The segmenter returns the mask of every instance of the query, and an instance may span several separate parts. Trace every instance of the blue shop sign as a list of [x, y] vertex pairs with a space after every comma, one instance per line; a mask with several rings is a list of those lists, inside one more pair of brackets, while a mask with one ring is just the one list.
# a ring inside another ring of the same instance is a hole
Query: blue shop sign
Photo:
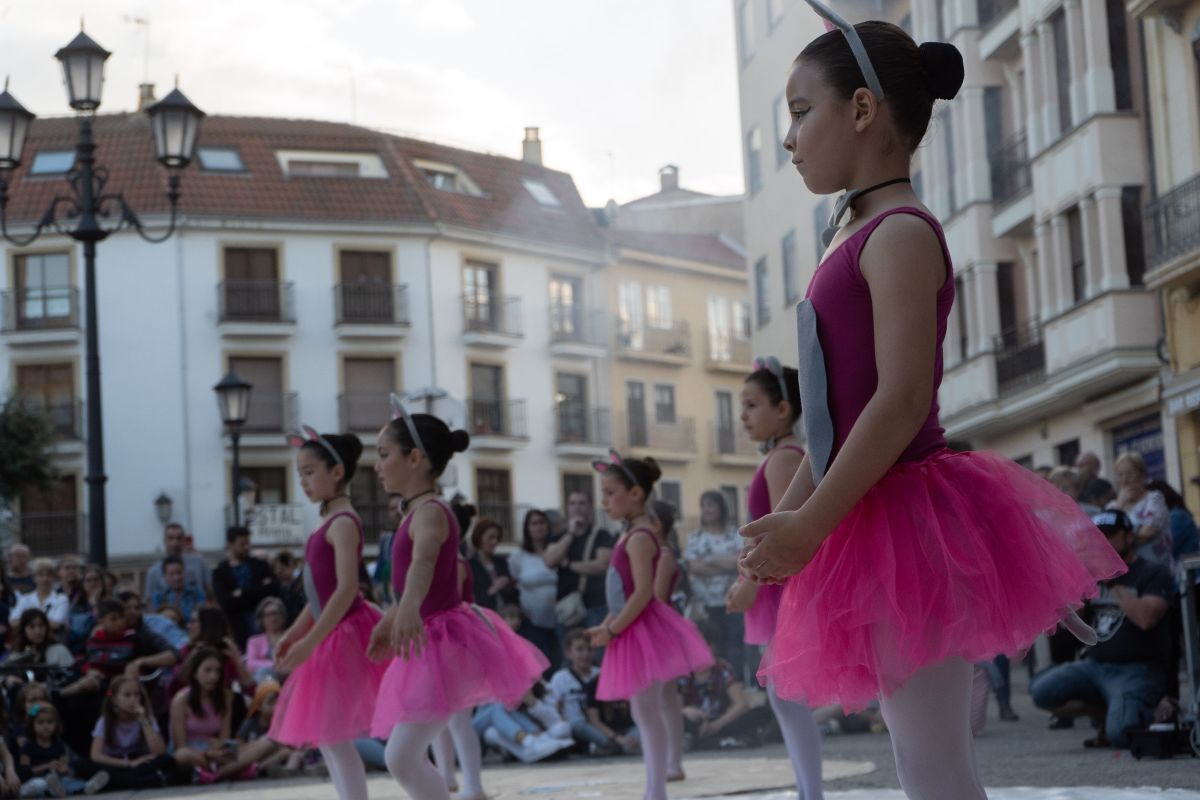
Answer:
[[1155, 414], [1112, 429], [1114, 457], [1130, 451], [1140, 454], [1145, 461], [1147, 477], [1152, 480], [1166, 480], [1166, 472], [1161, 419], [1159, 415]]

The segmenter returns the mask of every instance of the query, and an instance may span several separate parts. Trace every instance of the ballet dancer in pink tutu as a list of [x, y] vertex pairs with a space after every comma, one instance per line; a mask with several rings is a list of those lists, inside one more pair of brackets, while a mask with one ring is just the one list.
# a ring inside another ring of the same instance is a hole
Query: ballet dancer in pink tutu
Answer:
[[798, 309], [800, 391], [808, 452], [774, 512], [746, 525], [742, 567], [761, 582], [787, 581], [760, 677], [782, 697], [816, 705], [838, 702], [851, 711], [878, 697], [892, 740], [901, 786], [911, 799], [979, 800], [986, 796], [977, 773], [969, 721], [973, 663], [1020, 652], [1061, 619], [1083, 639], [1096, 639], [1071, 611], [1097, 592], [1097, 583], [1124, 572], [1124, 564], [1075, 503], [1038, 476], [995, 454], [950, 451], [938, 419], [937, 394], [943, 371], [942, 346], [956, 286], [942, 227], [914, 193], [909, 178], [911, 155], [924, 137], [935, 100], [953, 98], [964, 80], [963, 58], [951, 44], [915, 42], [898, 26], [876, 21], [851, 26], [814, 0], [807, 0], [838, 27], [811, 42], [794, 62], [784, 89], [792, 120], [784, 144], [808, 188], [819, 195], [847, 191], [835, 206], [831, 229], [852, 209], [852, 218], [828, 238], [828, 248]]
[[[397, 600], [371, 634], [370, 655], [390, 659], [377, 699], [371, 727], [372, 736], [388, 739], [384, 757], [389, 771], [413, 800], [446, 800], [449, 796], [446, 781], [425, 755], [428, 747], [458, 713], [490, 701], [515, 706], [549, 665], [537, 649], [513, 633], [495, 613], [464, 603], [460, 591], [458, 548], [460, 533], [455, 513], [438, 495], [437, 481], [453, 454], [468, 449], [469, 435], [428, 414], [409, 415], [398, 398], [392, 398], [396, 416], [378, 436], [379, 459], [375, 468], [386, 491], [404, 496], [404, 515], [393, 541], [392, 582]], [[482, 798], [478, 739], [458, 755], [463, 759], [464, 794]]]
[[321, 525], [309, 536], [305, 548], [304, 587], [308, 605], [276, 646], [276, 659], [282, 670], [290, 673], [277, 702], [268, 738], [294, 748], [319, 746], [340, 800], [367, 800], [366, 770], [352, 742], [369, 731], [377, 691], [385, 668], [366, 656], [370, 635], [381, 615], [361, 596], [358, 577], [362, 562], [363, 526], [346, 493], [363, 448], [357, 435], [320, 434], [308, 426], [287, 441], [298, 449], [297, 466], [303, 491], [309, 500], [320, 503]]
[[605, 648], [596, 695], [599, 700], [628, 699], [640, 734], [646, 773], [645, 800], [666, 799], [667, 757], [667, 735], [663, 706], [664, 683], [713, 665], [713, 654], [695, 626], [655, 597], [655, 574], [662, 547], [653, 531], [647, 503], [661, 472], [653, 459], [622, 459], [616, 451], [610, 451], [610, 460], [593, 463], [602, 476], [603, 508], [611, 519], [625, 521], [627, 528], [614, 547], [605, 584], [609, 611], [604, 623], [588, 630], [594, 646]]
[[[749, 483], [747, 505], [750, 519], [754, 520], [769, 514], [784, 493], [800, 466], [804, 453], [793, 434], [801, 413], [797, 370], [780, 365], [775, 357], [755, 360], [754, 369], [743, 385], [741, 419], [750, 439], [761, 443], [766, 455]], [[768, 699], [778, 722], [795, 775], [799, 800], [819, 800], [823, 798], [821, 770], [821, 737], [810, 708], [805, 703], [782, 699], [769, 682], [767, 688]], [[728, 592], [727, 607], [731, 613], [744, 613], [744, 639], [747, 644], [767, 645], [774, 634], [783, 586], [778, 584], [761, 585], [742, 574]]]

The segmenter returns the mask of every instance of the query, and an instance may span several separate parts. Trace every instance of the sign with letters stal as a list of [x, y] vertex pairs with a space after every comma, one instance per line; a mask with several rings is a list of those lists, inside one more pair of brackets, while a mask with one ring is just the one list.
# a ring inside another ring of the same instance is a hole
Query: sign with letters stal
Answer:
[[251, 542], [256, 546], [301, 546], [305, 543], [307, 530], [303, 505], [296, 504], [258, 504], [247, 515], [247, 525], [251, 532]]

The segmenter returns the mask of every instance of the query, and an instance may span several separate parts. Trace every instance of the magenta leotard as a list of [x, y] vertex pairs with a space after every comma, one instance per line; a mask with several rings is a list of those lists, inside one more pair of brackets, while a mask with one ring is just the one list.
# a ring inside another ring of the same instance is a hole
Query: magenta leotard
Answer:
[[[766, 645], [774, 634], [780, 599], [783, 593], [783, 584], [766, 584], [758, 587], [754, 603], [745, 613], [744, 624], [744, 640], [749, 644]], [[793, 450], [803, 455], [804, 450], [797, 445], [784, 443], [779, 445], [768, 454], [756, 471], [749, 485], [747, 503], [750, 520], [755, 520], [773, 511], [765, 473], [767, 465], [776, 452], [781, 449]]]
[[[447, 517], [448, 534], [439, 551], [435, 564], [431, 584], [420, 609], [421, 616], [426, 619], [439, 612], [453, 608], [462, 602], [457, 574], [459, 538], [459, 529], [457, 520], [449, 506], [439, 500], [432, 500]], [[401, 524], [392, 542], [392, 585], [397, 599], [403, 595], [407, 574], [413, 559], [413, 541], [409, 533], [415, 513], [407, 516]]]
[[[306, 543], [304, 552], [305, 568], [310, 572], [312, 584], [315, 589], [319, 603], [313, 616], [317, 616], [337, 587], [336, 560], [334, 549], [327, 539], [327, 534], [334, 521], [341, 517], [347, 517], [353, 521], [360, 534], [357, 547], [357, 557], [361, 563], [363, 551], [362, 522], [354, 512], [344, 511], [333, 514], [317, 529], [311, 534]], [[360, 593], [354, 600], [347, 614], [358, 609], [365, 601]]]

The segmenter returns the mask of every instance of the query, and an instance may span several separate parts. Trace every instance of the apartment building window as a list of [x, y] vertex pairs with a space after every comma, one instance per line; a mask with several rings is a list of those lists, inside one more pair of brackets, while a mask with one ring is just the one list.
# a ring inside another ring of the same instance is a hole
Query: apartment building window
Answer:
[[1079, 439], [1075, 439], [1062, 443], [1056, 446], [1056, 463], [1060, 466], [1064, 466], [1073, 467], [1080, 453], [1081, 448]]
[[755, 264], [754, 270], [756, 313], [758, 328], [764, 327], [770, 320], [770, 316], [767, 268], [765, 257], [759, 259]]
[[389, 395], [397, 389], [395, 361], [392, 357], [346, 357], [343, 362], [343, 381], [344, 391], [341, 404], [341, 425], [344, 430], [359, 431], [373, 431], [379, 428], [379, 409], [387, 407]]
[[350, 162], [292, 159], [288, 159], [287, 164], [287, 172], [289, 176], [304, 177], [325, 177], [356, 178], [360, 177], [361, 165], [357, 162]]
[[829, 199], [823, 199], [812, 209], [814, 234], [813, 239], [815, 246], [815, 264], [819, 265], [823, 258], [826, 248], [826, 244], [824, 240], [824, 233], [827, 228], [831, 211]]
[[28, 490], [21, 494], [19, 525], [21, 542], [30, 547], [33, 555], [38, 557], [60, 555], [77, 552], [79, 548], [82, 522], [77, 505], [78, 489], [76, 476], [64, 476], [53, 482], [47, 491]]
[[395, 318], [395, 297], [392, 287], [390, 254], [383, 251], [358, 251], [346, 250], [339, 252], [340, 292], [340, 322], [365, 323], [391, 323]]
[[582, 312], [582, 300], [583, 292], [582, 281], [576, 277], [555, 275], [550, 278], [549, 286], [550, 302], [550, 322], [552, 332], [560, 336], [570, 337], [580, 333], [583, 327]]
[[469, 325], [476, 326], [485, 330], [494, 327], [499, 322], [498, 273], [498, 265], [478, 262], [468, 262], [464, 268], [463, 274], [466, 318]]
[[200, 169], [205, 172], [236, 173], [247, 172], [238, 149], [231, 147], [198, 147], [196, 152]]
[[224, 251], [223, 317], [228, 320], [245, 321], [280, 321], [283, 317], [281, 285], [279, 281], [278, 252], [273, 248], [254, 248], [226, 247]]
[[383, 488], [377, 475], [364, 464], [360, 466], [351, 482], [349, 492], [355, 511], [363, 522], [365, 544], [378, 544], [382, 533], [393, 529], [388, 509], [389, 495]]
[[737, 9], [737, 21], [739, 50], [741, 65], [746, 66], [754, 56], [756, 38], [753, 17], [753, 9], [751, 0], [742, 0]]
[[1081, 303], [1086, 297], [1088, 292], [1086, 269], [1086, 261], [1083, 238], [1081, 216], [1078, 208], [1073, 208], [1066, 213], [1069, 243], [1069, 252], [1073, 298], [1074, 303]]
[[767, 0], [766, 5], [768, 29], [773, 30], [783, 17], [783, 0]]
[[730, 324], [729, 302], [727, 298], [720, 296], [709, 296], [708, 304], [709, 359], [713, 361], [729, 361], [732, 357], [732, 332]]
[[673, 325], [673, 319], [670, 288], [663, 286], [650, 286], [645, 289], [646, 297], [646, 318], [648, 326], [657, 329], [670, 329]]
[[230, 357], [229, 368], [253, 387], [249, 400], [247, 420], [242, 430], [251, 433], [264, 433], [283, 432], [290, 428], [283, 389], [283, 360], [279, 357]]
[[1122, 187], [1121, 206], [1122, 222], [1125, 250], [1125, 260], [1128, 280], [1131, 286], [1142, 286], [1146, 268], [1144, 234], [1142, 218], [1142, 188], [1137, 186]]
[[719, 390], [714, 393], [715, 406], [716, 438], [717, 452], [724, 454], [735, 452], [735, 437], [733, 399], [732, 392], [725, 390]]
[[75, 369], [73, 363], [38, 363], [34, 364], [21, 364], [16, 367], [16, 387], [19, 394], [33, 407], [40, 410], [48, 417], [60, 437], [79, 438], [82, 434], [82, 421], [75, 394]]
[[788, 231], [781, 241], [781, 261], [783, 269], [783, 275], [785, 299], [785, 306], [790, 306], [796, 303], [799, 299], [796, 233], [794, 229]]
[[989, 156], [990, 174], [990, 190], [993, 197], [999, 194], [998, 189], [1003, 186], [1004, 176], [997, 173], [998, 169], [1006, 169], [1008, 165], [994, 155], [1003, 149], [1005, 142], [1003, 115], [1003, 93], [1001, 88], [997, 86], [984, 87], [983, 102], [986, 152]]
[[675, 386], [666, 384], [655, 384], [654, 388], [655, 406], [655, 419], [658, 424], [674, 424], [676, 420]]
[[658, 495], [660, 500], [667, 503], [672, 506], [678, 511], [682, 511], [682, 486], [680, 481], [672, 480], [661, 480], [658, 485]]
[[791, 117], [785, 96], [781, 93], [776, 98], [773, 105], [774, 126], [775, 136], [776, 164], [777, 168], [790, 163], [790, 153], [784, 146], [785, 141], [791, 125]]
[[254, 490], [254, 499], [256, 504], [271, 505], [283, 504], [287, 502], [288, 496], [288, 468], [281, 466], [243, 466], [239, 469], [242, 479], [250, 482]]
[[965, 291], [965, 283], [962, 277], [955, 277], [955, 305], [958, 329], [959, 359], [966, 360], [969, 346], [969, 337], [966, 312], [967, 297]]
[[731, 485], [720, 485], [719, 490], [725, 500], [726, 506], [729, 516], [729, 523], [734, 526], [740, 526], [740, 494], [737, 486]]
[[561, 203], [556, 196], [543, 181], [528, 179], [522, 179], [522, 184], [530, 194], [540, 205], [553, 208], [561, 207]]
[[76, 154], [76, 150], [45, 150], [36, 152], [29, 167], [28, 176], [47, 176], [64, 175], [70, 171], [74, 165]]
[[562, 473], [561, 507], [566, 509], [571, 495], [577, 492], [585, 494], [588, 498], [590, 503], [595, 507], [594, 496], [594, 480], [592, 474], [572, 473]]
[[481, 517], [487, 517], [498, 521], [504, 529], [508, 530], [511, 536], [519, 539], [513, 527], [519, 522], [514, 519], [510, 471], [506, 469], [484, 468], [475, 469], [476, 500]]
[[618, 290], [618, 316], [620, 321], [622, 345], [630, 349], [639, 350], [644, 347], [644, 320], [642, 287], [640, 283], [627, 281], [619, 283]]
[[762, 189], [762, 170], [761, 166], [762, 152], [762, 136], [761, 127], [756, 124], [745, 136], [746, 160], [746, 175], [748, 192], [753, 195]]
[[956, 153], [952, 107], [948, 106], [940, 114], [939, 118], [941, 123], [946, 163], [948, 215], [952, 215], [958, 211]]
[[22, 330], [60, 327], [65, 324], [73, 323], [75, 316], [71, 280], [69, 254], [65, 252], [19, 255], [14, 256], [15, 296], [13, 302], [16, 313], [17, 329]]
[[504, 395], [504, 371], [502, 366], [489, 364], [472, 363], [469, 368], [470, 388], [470, 404], [471, 434], [501, 434], [505, 432]]
[[997, 287], [1000, 324], [1000, 332], [1003, 343], [1006, 348], [1016, 347], [1018, 340], [1015, 289], [1014, 264], [1010, 262], [1003, 262], [997, 265]]
[[555, 380], [555, 402], [558, 418], [557, 441], [568, 442], [578, 442], [595, 441], [589, 438], [589, 414], [587, 396], [587, 376], [570, 373], [557, 373]]
[[626, 381], [626, 411], [628, 428], [627, 432], [629, 445], [634, 447], [646, 445], [648, 441], [644, 385], [642, 381]]
[[1129, 33], [1129, 21], [1124, 0], [1106, 0], [1107, 23], [1111, 65], [1113, 73], [1116, 109], [1124, 111], [1133, 109], [1133, 98]]
[[742, 301], [735, 303], [733, 307], [734, 319], [733, 329], [736, 337], [747, 341], [751, 339], [752, 335], [751, 315], [749, 302]]
[[1050, 20], [1055, 56], [1055, 70], [1057, 85], [1057, 99], [1060, 131], [1060, 135], [1067, 134], [1072, 128], [1071, 94], [1070, 87], [1072, 77], [1068, 46], [1068, 40], [1065, 13], [1060, 9]]

